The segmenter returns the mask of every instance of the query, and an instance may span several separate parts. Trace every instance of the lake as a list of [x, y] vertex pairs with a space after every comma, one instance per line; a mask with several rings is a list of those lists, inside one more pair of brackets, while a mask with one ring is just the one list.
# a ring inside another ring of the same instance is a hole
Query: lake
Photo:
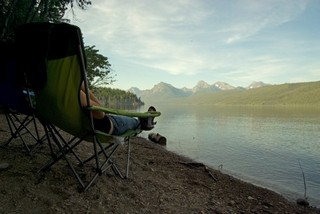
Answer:
[[[153, 131], [161, 134], [167, 138], [167, 149], [174, 152], [188, 157], [241, 179], [275, 191], [292, 200], [304, 197], [305, 191], [303, 175], [305, 176], [306, 188], [306, 194], [312, 206], [320, 206], [320, 112], [319, 108], [269, 107], [230, 107], [169, 105], [157, 106], [157, 109], [162, 112], [162, 116], [157, 119], [158, 123]], [[144, 133], [145, 137], [149, 133]]]

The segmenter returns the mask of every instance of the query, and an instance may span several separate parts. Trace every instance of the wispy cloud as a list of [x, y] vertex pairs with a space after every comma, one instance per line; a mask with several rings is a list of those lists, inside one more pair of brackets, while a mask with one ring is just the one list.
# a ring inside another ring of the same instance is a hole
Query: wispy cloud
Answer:
[[[167, 0], [161, 1], [135, 0], [129, 2], [121, 0], [98, 0], [93, 2], [93, 6], [84, 12], [77, 11], [78, 19], [83, 31], [85, 40], [97, 45], [99, 49], [104, 50], [116, 57], [121, 57], [121, 62], [127, 62], [149, 68], [160, 70], [167, 74], [178, 75], [198, 75], [205, 72], [219, 72], [219, 77], [223, 72], [227, 77], [232, 73], [239, 73], [238, 77], [247, 75], [247, 78], [255, 78], [255, 80], [269, 76], [270, 78], [283, 70], [290, 68], [287, 64], [290, 57], [287, 51], [287, 57], [280, 54], [293, 47], [292, 41], [287, 37], [285, 41], [275, 37], [270, 33], [266, 39], [265, 33], [274, 30], [279, 30], [281, 25], [292, 22], [303, 13], [310, 1], [304, 0], [297, 0], [293, 2], [288, 0], [278, 0], [256, 1], [249, 0], [233, 1], [205, 1], [183, 0], [171, 1]], [[300, 41], [294, 41], [297, 45]]]
[[202, 67], [203, 60], [197, 50], [188, 43], [196, 32], [190, 31], [190, 27], [197, 28], [210, 14], [203, 5], [197, 4], [193, 1], [177, 1], [173, 4], [166, 2], [134, 1], [129, 4], [120, 3], [117, 1], [104, 1], [92, 8], [97, 17], [105, 17], [104, 20], [96, 19], [101, 25], [97, 28], [86, 31], [86, 35], [100, 35], [103, 40], [113, 52], [129, 60], [139, 64], [164, 70], [173, 74], [197, 72], [197, 69]]
[[270, 28], [275, 27], [290, 21], [296, 18], [296, 16], [303, 12], [306, 6], [307, 1], [296, 1], [294, 2], [286, 0], [256, 1], [247, 0], [249, 1], [237, 1], [230, 9], [230, 16], [227, 22], [227, 27], [221, 30], [229, 34], [225, 41], [228, 44], [230, 44], [241, 41], [250, 37], [258, 33], [266, 28]]

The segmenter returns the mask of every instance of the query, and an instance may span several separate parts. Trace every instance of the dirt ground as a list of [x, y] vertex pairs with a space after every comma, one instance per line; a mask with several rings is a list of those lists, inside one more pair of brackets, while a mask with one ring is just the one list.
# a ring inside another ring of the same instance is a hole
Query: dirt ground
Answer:
[[[79, 192], [79, 185], [65, 161], [61, 160], [46, 173], [41, 175], [37, 172], [50, 158], [49, 148], [46, 142], [36, 148], [31, 156], [27, 153], [19, 137], [11, 142], [8, 146], [0, 148], [0, 162], [6, 162], [10, 164], [9, 168], [0, 171], [0, 213], [282, 213], [320, 213], [320, 209], [298, 205], [294, 202], [290, 202], [281, 196], [273, 192], [236, 179], [217, 170], [208, 168], [200, 163], [196, 163], [189, 159], [169, 152], [163, 147], [143, 138], [137, 137], [132, 141], [132, 152], [129, 179], [121, 179], [110, 170], [98, 177], [95, 183], [85, 192]], [[0, 114], [0, 143], [6, 142], [11, 136], [4, 116]], [[124, 169], [123, 165], [126, 158], [126, 143], [116, 152], [114, 160]], [[87, 142], [80, 145], [76, 152], [81, 156], [92, 150], [92, 144]], [[92, 173], [93, 162], [89, 162], [82, 168], [77, 167], [81, 175]], [[34, 141], [27, 135], [23, 136], [29, 146], [33, 145]], [[75, 160], [71, 160], [76, 164]]]

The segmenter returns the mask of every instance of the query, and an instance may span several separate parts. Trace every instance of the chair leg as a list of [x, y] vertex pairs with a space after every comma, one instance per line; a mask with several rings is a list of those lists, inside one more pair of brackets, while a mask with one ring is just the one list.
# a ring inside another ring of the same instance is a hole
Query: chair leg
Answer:
[[[81, 142], [81, 140], [77, 141], [73, 146], [66, 146], [67, 142], [65, 142], [61, 135], [59, 133], [55, 133], [58, 131], [52, 126], [49, 125], [45, 127], [47, 133], [48, 131], [52, 139], [55, 144], [59, 149], [59, 153], [57, 154], [54, 153], [52, 147], [50, 146], [52, 150], [52, 157], [42, 168], [38, 170], [38, 173], [43, 172], [48, 170], [57, 162], [62, 159], [64, 159], [65, 160], [72, 171], [74, 175], [83, 189], [86, 187], [85, 183], [80, 177], [73, 165], [67, 156], [68, 153], [77, 145]], [[51, 141], [48, 137], [48, 141], [51, 146]], [[81, 159], [77, 155], [77, 159]], [[62, 141], [63, 143], [60, 142]]]
[[79, 174], [78, 174], [73, 166], [73, 165], [70, 161], [66, 156], [66, 154], [64, 150], [65, 150], [59, 140], [56, 136], [57, 135], [53, 135], [54, 141], [55, 141], [57, 146], [58, 146], [61, 153], [61, 157], [66, 160], [66, 161], [68, 165], [72, 171], [74, 175], [83, 189], [86, 186], [83, 181], [80, 177]]
[[[9, 128], [11, 135], [10, 139], [1, 146], [6, 146], [10, 144], [13, 139], [18, 138], [21, 140], [23, 145], [27, 151], [29, 155], [32, 155], [32, 153], [38, 145], [42, 144], [45, 140], [46, 139], [46, 135], [40, 137], [39, 131], [37, 125], [36, 119], [34, 115], [24, 115], [24, 119], [22, 120], [14, 113], [13, 113], [9, 111], [5, 113], [5, 115]], [[34, 139], [36, 143], [30, 148], [28, 144], [27, 144], [22, 136], [27, 134], [30, 136]], [[33, 125], [35, 134], [32, 132], [28, 126], [31, 124]]]
[[[52, 156], [51, 159], [37, 172], [39, 173], [47, 171], [57, 162], [62, 159], [66, 160], [67, 163], [80, 185], [82, 190], [85, 191], [89, 189], [97, 178], [104, 173], [107, 169], [111, 168], [115, 174], [121, 178], [125, 178], [124, 177], [116, 164], [112, 159], [113, 155], [120, 145], [121, 144], [116, 143], [110, 144], [104, 147], [100, 141], [94, 136], [95, 138], [93, 142], [94, 150], [94, 154], [87, 158], [86, 160], [82, 161], [78, 156], [78, 155], [72, 150], [84, 140], [79, 138], [73, 137], [72, 139], [66, 140], [56, 128], [56, 127], [51, 124], [47, 124], [43, 123], [46, 132], [48, 137], [48, 143], [49, 143]], [[95, 166], [96, 170], [94, 174], [87, 182], [82, 179], [77, 172], [73, 164], [69, 159], [68, 154], [73, 154], [78, 161], [80, 166], [82, 166], [86, 163], [94, 159], [95, 159]], [[58, 151], [56, 153], [52, 147], [52, 143], [58, 147]]]
[[[45, 171], [48, 170], [57, 162], [61, 159], [64, 158], [64, 154], [72, 153], [75, 157], [80, 163], [79, 165], [83, 165], [83, 161], [81, 159], [73, 150], [80, 142], [81, 144], [82, 139], [80, 139], [76, 141], [77, 138], [73, 137], [70, 141], [66, 142], [62, 135], [58, 132], [54, 126], [48, 127], [50, 126], [45, 126], [46, 135], [48, 136], [48, 142], [50, 150], [51, 156], [51, 160], [50, 160], [37, 172], [41, 171]], [[58, 152], [54, 152], [54, 151], [51, 140], [49, 139], [53, 139], [54, 144], [58, 146], [59, 150]]]
[[[88, 158], [87, 159], [83, 161], [83, 165], [84, 164], [90, 161], [96, 157], [94, 153], [93, 155]], [[104, 148], [105, 151], [108, 150], [113, 146], [115, 145], [112, 143], [110, 144], [105, 147]], [[99, 155], [104, 152], [101, 150], [98, 152], [98, 156]]]
[[[116, 144], [112, 151], [106, 156], [106, 160], [104, 162], [101, 167], [101, 171], [103, 172], [107, 170], [110, 166], [117, 177], [118, 175], [121, 178], [123, 178], [123, 176], [121, 172], [118, 168], [117, 164], [115, 163], [114, 162], [111, 158], [115, 151], [118, 149], [119, 145], [120, 144]], [[110, 164], [108, 165], [106, 167], [106, 164]]]
[[[87, 162], [92, 159], [95, 158], [96, 160], [96, 169], [100, 170], [99, 174], [100, 173], [101, 174], [105, 171], [110, 167], [111, 167], [114, 173], [121, 178], [123, 178], [123, 176], [119, 169], [118, 169], [117, 165], [111, 158], [115, 151], [118, 149], [119, 145], [120, 144], [114, 143], [113, 143], [105, 147], [103, 147], [99, 140], [95, 137], [94, 143], [95, 149], [95, 153], [84, 162]], [[104, 161], [100, 162], [99, 158], [102, 153], [103, 153]], [[96, 147], [99, 147], [99, 151], [98, 153], [98, 148]]]
[[32, 153], [39, 145], [43, 144], [48, 137], [47, 133], [46, 135], [45, 133], [41, 138], [40, 135], [37, 122], [36, 119], [37, 118], [33, 115], [32, 114], [32, 119], [33, 125], [35, 132], [35, 137], [31, 132], [32, 137], [36, 140], [36, 142], [33, 146], [33, 147], [30, 152], [31, 155]]
[[125, 178], [128, 179], [129, 177], [129, 172], [131, 153], [131, 139], [129, 136], [128, 140], [127, 151], [127, 159], [126, 170], [126, 174]]
[[[25, 116], [25, 118], [21, 121], [15, 114], [6, 112], [8, 113], [5, 113], [6, 119], [10, 130], [11, 136], [9, 140], [2, 145], [2, 146], [6, 146], [10, 144], [12, 140], [18, 137], [21, 139], [22, 143], [27, 151], [29, 154], [31, 150], [24, 140], [22, 136], [23, 135], [26, 133], [31, 133], [29, 129], [28, 131], [27, 125], [30, 123], [29, 116]], [[24, 130], [27, 131], [24, 133], [20, 133]], [[17, 121], [18, 125], [14, 122]]]

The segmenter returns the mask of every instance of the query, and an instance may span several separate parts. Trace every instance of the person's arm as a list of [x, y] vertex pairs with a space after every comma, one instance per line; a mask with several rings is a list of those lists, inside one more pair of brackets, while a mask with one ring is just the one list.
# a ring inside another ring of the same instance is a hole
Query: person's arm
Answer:
[[[94, 95], [90, 90], [88, 90], [89, 94], [90, 102], [91, 105], [101, 106], [101, 103], [100, 102]], [[84, 94], [85, 96], [85, 90], [84, 81], [81, 86], [81, 90]], [[86, 101], [85, 99], [85, 103], [86, 105]]]
[[[84, 83], [82, 83], [80, 91], [80, 101], [82, 106], [87, 106], [87, 100], [84, 85]], [[89, 89], [89, 93], [90, 105], [97, 106], [101, 106], [100, 102], [93, 94]], [[102, 119], [105, 115], [105, 113], [101, 111], [92, 111], [94, 119]]]

